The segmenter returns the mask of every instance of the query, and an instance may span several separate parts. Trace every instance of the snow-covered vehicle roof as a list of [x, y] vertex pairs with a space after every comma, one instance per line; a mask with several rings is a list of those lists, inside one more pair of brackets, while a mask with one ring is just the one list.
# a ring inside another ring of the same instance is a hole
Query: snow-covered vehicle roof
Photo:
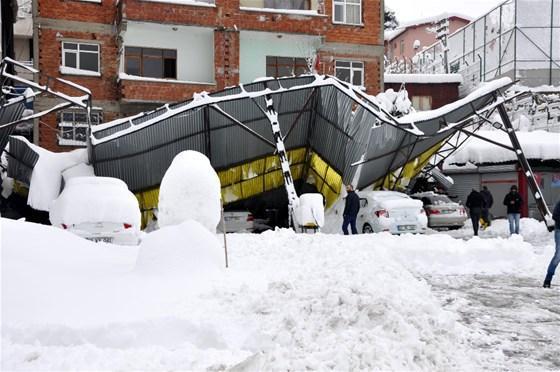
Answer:
[[74, 177], [69, 180], [61, 194], [51, 205], [49, 218], [53, 225], [65, 224], [69, 225], [90, 222], [106, 222], [127, 223], [139, 229], [141, 217], [137, 198], [128, 189], [125, 183], [119, 179], [104, 177]]

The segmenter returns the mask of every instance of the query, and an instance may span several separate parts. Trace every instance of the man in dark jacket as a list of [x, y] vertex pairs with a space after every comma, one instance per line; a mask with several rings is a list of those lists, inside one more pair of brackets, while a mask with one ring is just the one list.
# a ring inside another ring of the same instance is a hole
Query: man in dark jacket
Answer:
[[491, 193], [488, 189], [487, 186], [483, 186], [483, 190], [480, 193], [484, 200], [485, 204], [485, 205], [482, 209], [482, 214], [481, 216], [484, 222], [484, 228], [485, 228], [491, 225], [490, 215], [489, 211], [493, 204], [493, 197]]
[[345, 203], [345, 207], [343, 213], [343, 223], [342, 228], [344, 235], [348, 235], [348, 225], [352, 226], [351, 227], [352, 234], [358, 234], [356, 226], [356, 221], [357, 217], [360, 207], [360, 202], [359, 197], [353, 189], [353, 186], [350, 184], [346, 186], [347, 194]]
[[519, 224], [521, 207], [523, 200], [520, 195], [517, 191], [517, 186], [513, 185], [510, 189], [510, 191], [504, 198], [503, 204], [507, 207], [507, 218], [508, 218], [510, 234], [519, 234]]
[[545, 280], [543, 286], [545, 288], [550, 288], [551, 284], [551, 281], [557, 267], [560, 262], [560, 199], [556, 204], [553, 213], [553, 219], [555, 222], [554, 239], [555, 237], [555, 253], [549, 264]]
[[471, 219], [474, 233], [474, 237], [478, 235], [479, 224], [479, 220], [482, 214], [482, 210], [485, 205], [484, 199], [480, 193], [473, 188], [467, 199], [466, 204], [467, 208], [469, 208], [470, 217]]

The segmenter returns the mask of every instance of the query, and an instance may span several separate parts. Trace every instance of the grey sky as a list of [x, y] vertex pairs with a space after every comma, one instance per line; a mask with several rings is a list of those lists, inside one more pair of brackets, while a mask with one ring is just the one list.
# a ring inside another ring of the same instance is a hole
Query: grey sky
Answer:
[[421, 1], [417, 0], [385, 0], [385, 6], [395, 11], [397, 18], [400, 23], [406, 23], [418, 19], [428, 18], [446, 12], [454, 12], [470, 16], [473, 18], [477, 18], [504, 1], [505, 0], [425, 0]]

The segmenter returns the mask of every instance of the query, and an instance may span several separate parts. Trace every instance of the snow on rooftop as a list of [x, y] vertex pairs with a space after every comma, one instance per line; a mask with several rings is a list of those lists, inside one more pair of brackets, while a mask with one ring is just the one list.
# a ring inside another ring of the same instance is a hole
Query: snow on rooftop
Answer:
[[511, 79], [507, 77], [504, 77], [491, 82], [481, 83], [477, 89], [464, 98], [451, 103], [434, 110], [416, 112], [403, 116], [397, 120], [401, 123], [411, 123], [428, 120], [440, 117], [483, 96], [489, 93], [505, 87], [511, 84]]
[[[477, 138], [471, 137], [453, 154], [445, 160], [445, 165], [471, 163], [475, 164], [492, 163], [500, 163], [514, 161], [518, 161], [515, 152], [509, 150], [484, 141]], [[560, 133], [540, 131], [528, 132], [515, 132], [525, 155], [528, 159], [547, 160], [560, 160]], [[475, 132], [480, 136], [511, 147], [511, 142], [508, 135], [504, 132], [499, 130], [487, 130]]]
[[418, 19], [407, 22], [401, 23], [397, 29], [385, 32], [385, 37], [383, 38], [387, 41], [390, 41], [411, 27], [427, 24], [431, 24], [447, 18], [460, 18], [470, 22], [474, 19], [467, 15], [459, 13], [449, 12], [445, 12], [434, 16], [423, 18]]
[[[268, 88], [258, 91], [249, 92], [244, 89], [243, 85], [240, 85], [240, 93], [222, 96], [212, 96], [204, 92], [193, 95], [193, 100], [187, 104], [172, 108], [166, 105], [167, 111], [155, 117], [135, 125], [130, 121], [125, 118], [118, 119], [114, 121], [92, 127], [92, 131], [91, 142], [93, 146], [133, 133], [144, 128], [158, 123], [165, 119], [179, 114], [191, 109], [209, 104], [237, 100], [245, 98], [252, 98], [264, 96], [271, 93], [278, 93], [314, 87], [333, 86], [342, 91], [351, 98], [359, 102], [365, 101], [363, 107], [382, 120], [386, 122], [397, 124], [394, 118], [382, 108], [379, 105], [376, 101], [356, 87], [350, 86], [331, 76], [314, 75], [315, 80], [307, 84], [298, 85], [287, 88], [282, 86], [274, 91]], [[127, 122], [129, 121], [129, 126], [115, 133], [99, 138], [94, 137], [96, 132]], [[413, 129], [402, 128], [406, 131], [415, 135], [424, 134], [413, 126]], [[379, 111], [371, 108], [371, 106], [379, 107]], [[137, 117], [142, 116], [142, 114], [134, 116]]]
[[427, 84], [450, 83], [455, 83], [462, 84], [463, 78], [461, 74], [384, 74], [384, 83], [410, 83]]

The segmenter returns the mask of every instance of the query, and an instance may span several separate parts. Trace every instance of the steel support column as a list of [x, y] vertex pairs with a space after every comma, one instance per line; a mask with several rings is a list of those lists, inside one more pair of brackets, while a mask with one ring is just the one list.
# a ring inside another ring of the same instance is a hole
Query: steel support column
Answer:
[[527, 179], [527, 183], [536, 202], [538, 209], [550, 232], [553, 230], [554, 226], [551, 213], [542, 195], [542, 193], [536, 181], [532, 170], [523, 152], [520, 144], [506, 110], [503, 104], [499, 104], [497, 108], [500, 116], [505, 127], [513, 148], [516, 154], [524, 175]]

